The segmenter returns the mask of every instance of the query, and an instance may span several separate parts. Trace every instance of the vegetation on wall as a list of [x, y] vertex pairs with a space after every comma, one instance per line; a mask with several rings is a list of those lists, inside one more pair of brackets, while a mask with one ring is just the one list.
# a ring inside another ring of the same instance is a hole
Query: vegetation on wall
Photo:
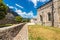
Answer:
[[16, 16], [15, 19], [15, 21], [20, 23], [21, 22], [29, 22], [30, 20], [31, 19], [20, 17], [22, 16]]
[[5, 18], [5, 16], [7, 13], [7, 7], [3, 2], [3, 0], [0, 0], [0, 20], [4, 18]]
[[22, 22], [30, 22], [30, 19], [28, 18], [23, 18]]
[[16, 22], [21, 22], [22, 21], [22, 17], [20, 16], [16, 16], [15, 19]]

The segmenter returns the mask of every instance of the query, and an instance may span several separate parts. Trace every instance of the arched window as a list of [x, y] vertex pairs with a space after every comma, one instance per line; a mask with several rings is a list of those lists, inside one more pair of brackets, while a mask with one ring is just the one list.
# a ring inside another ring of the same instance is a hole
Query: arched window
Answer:
[[48, 13], [48, 21], [51, 21], [51, 15], [52, 14]]
[[40, 14], [40, 20], [43, 21], [43, 18]]

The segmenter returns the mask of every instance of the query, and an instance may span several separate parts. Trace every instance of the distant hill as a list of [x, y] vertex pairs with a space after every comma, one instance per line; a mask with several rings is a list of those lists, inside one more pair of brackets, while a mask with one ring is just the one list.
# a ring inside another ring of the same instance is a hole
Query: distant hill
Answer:
[[8, 8], [8, 11], [6, 12], [11, 13], [15, 16], [20, 16], [14, 11], [12, 10], [14, 9]]

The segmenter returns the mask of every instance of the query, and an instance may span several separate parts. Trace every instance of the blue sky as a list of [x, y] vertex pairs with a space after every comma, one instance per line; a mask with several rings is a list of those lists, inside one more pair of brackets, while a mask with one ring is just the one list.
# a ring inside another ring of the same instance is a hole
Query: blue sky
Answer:
[[10, 7], [8, 8], [11, 8], [20, 15], [25, 18], [35, 18], [37, 15], [37, 9], [36, 8], [40, 6], [49, 1], [50, 0], [4, 0], [4, 3], [8, 6]]

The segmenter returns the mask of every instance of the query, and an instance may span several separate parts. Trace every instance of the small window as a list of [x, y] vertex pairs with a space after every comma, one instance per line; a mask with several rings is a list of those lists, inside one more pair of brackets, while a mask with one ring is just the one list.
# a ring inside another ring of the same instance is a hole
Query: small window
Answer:
[[43, 18], [40, 14], [40, 20], [43, 21]]
[[48, 13], [48, 20], [51, 21], [51, 15], [52, 14]]

